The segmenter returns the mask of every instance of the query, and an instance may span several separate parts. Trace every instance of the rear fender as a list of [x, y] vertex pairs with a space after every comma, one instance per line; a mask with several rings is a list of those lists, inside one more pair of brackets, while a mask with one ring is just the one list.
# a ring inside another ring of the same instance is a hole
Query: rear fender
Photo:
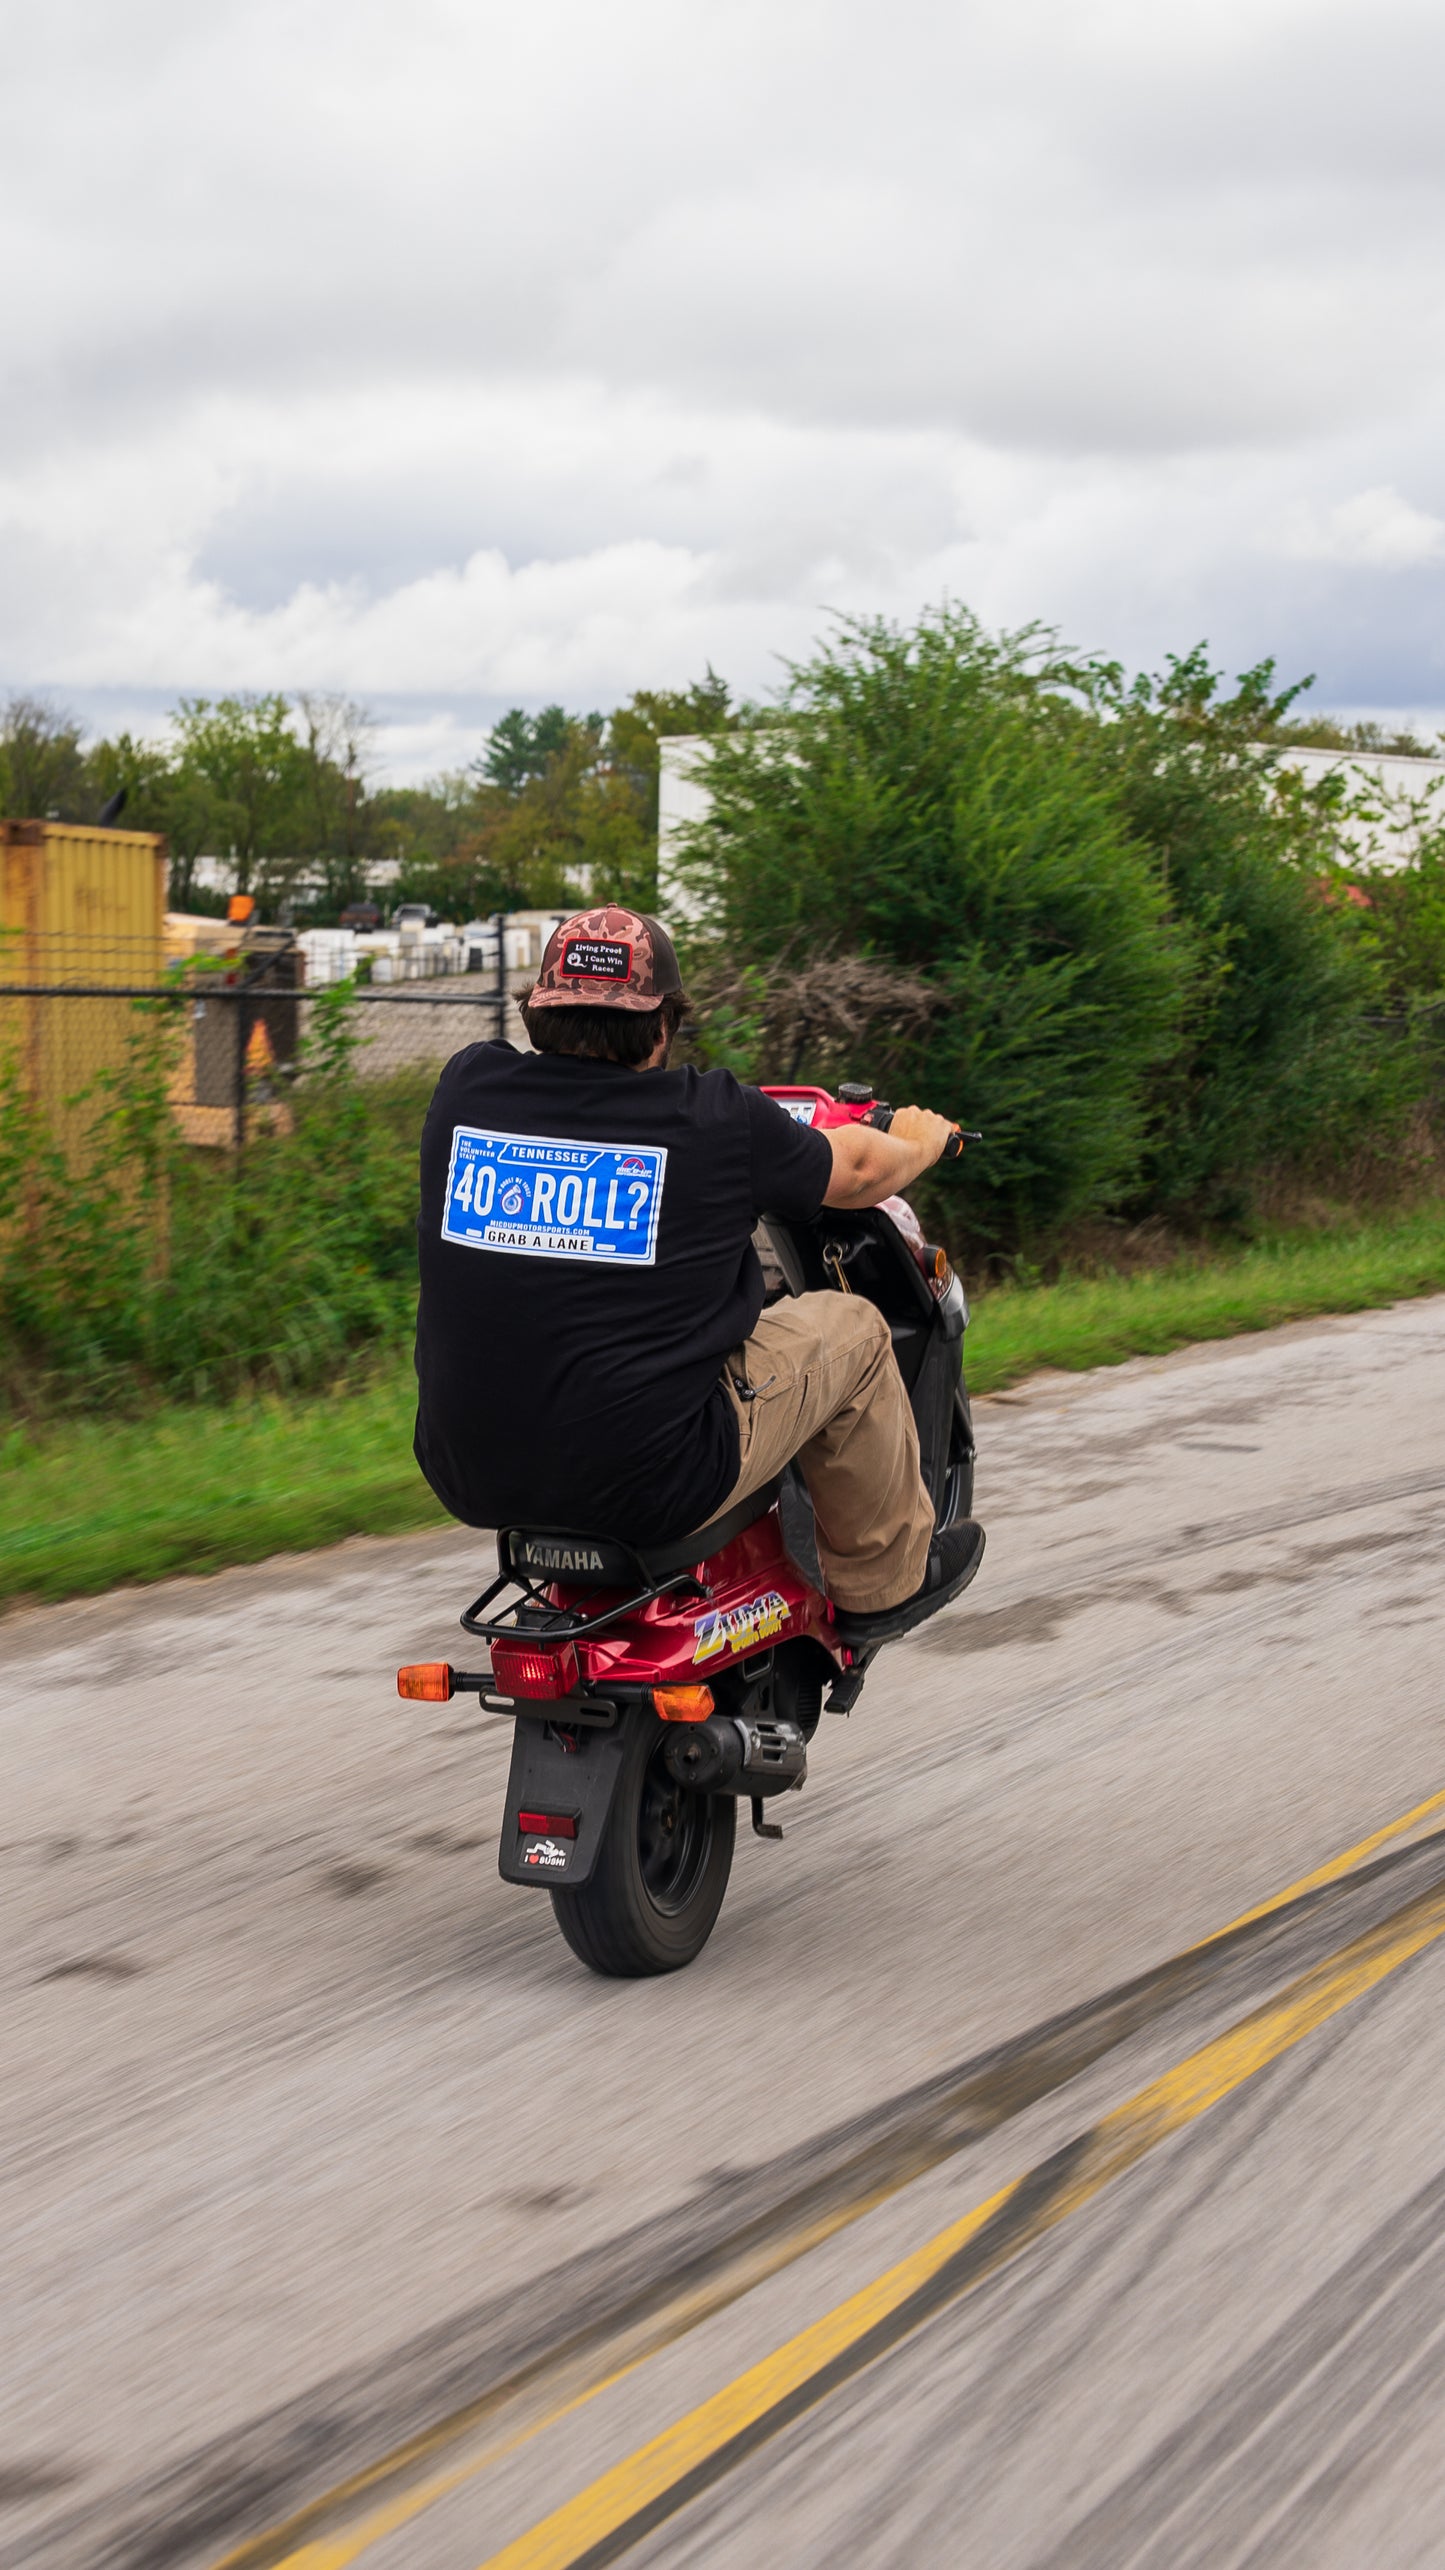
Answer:
[[[499, 1852], [499, 1872], [505, 1881], [542, 1887], [579, 1886], [591, 1877], [609, 1817], [627, 1745], [629, 1724], [652, 1716], [639, 1711], [623, 1711], [614, 1729], [566, 1729], [566, 1704], [561, 1702], [551, 1719], [517, 1718]], [[521, 1813], [570, 1818], [576, 1836], [521, 1830]]]

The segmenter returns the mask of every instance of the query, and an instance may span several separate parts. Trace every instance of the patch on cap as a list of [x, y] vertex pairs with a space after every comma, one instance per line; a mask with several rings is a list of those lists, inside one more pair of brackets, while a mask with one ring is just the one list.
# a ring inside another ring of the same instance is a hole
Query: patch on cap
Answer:
[[578, 976], [587, 978], [626, 981], [631, 975], [633, 944], [592, 937], [570, 936], [564, 946], [559, 969], [562, 977]]

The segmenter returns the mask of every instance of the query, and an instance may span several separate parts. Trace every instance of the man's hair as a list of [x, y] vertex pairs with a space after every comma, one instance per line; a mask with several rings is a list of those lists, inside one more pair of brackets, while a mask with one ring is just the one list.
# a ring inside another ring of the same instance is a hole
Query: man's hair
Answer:
[[691, 1005], [683, 992], [667, 994], [652, 1011], [623, 1010], [609, 1005], [531, 1007], [527, 997], [519, 997], [517, 1005], [531, 1043], [537, 1052], [599, 1059], [634, 1068], [647, 1060], [664, 1030], [669, 1044]]

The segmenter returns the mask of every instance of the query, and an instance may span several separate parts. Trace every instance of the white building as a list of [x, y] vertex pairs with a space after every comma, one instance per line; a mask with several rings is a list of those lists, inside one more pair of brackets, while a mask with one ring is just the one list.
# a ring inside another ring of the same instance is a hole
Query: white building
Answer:
[[1368, 804], [1368, 814], [1351, 815], [1342, 825], [1342, 835], [1366, 858], [1385, 867], [1404, 866], [1417, 849], [1422, 826], [1436, 829], [1445, 823], [1445, 758], [1341, 750], [1299, 746], [1284, 750], [1280, 763], [1295, 769], [1312, 783], [1342, 772], [1352, 798]]
[[[1280, 760], [1312, 781], [1343, 770], [1352, 792], [1368, 802], [1369, 816], [1353, 817], [1344, 824], [1344, 834], [1365, 857], [1386, 866], [1406, 864], [1417, 847], [1421, 825], [1438, 828], [1445, 823], [1445, 758], [1329, 749], [1299, 746], [1279, 752]], [[686, 736], [663, 740], [660, 745], [658, 896], [660, 915], [686, 921], [699, 913], [697, 896], [678, 875], [677, 861], [685, 828], [706, 818], [711, 805], [705, 774], [714, 748], [710, 738]]]
[[683, 922], [698, 916], [698, 899], [678, 874], [682, 832], [690, 825], [705, 820], [712, 805], [705, 774], [712, 755], [713, 742], [705, 736], [676, 736], [660, 741], [658, 871], [658, 908], [661, 919]]

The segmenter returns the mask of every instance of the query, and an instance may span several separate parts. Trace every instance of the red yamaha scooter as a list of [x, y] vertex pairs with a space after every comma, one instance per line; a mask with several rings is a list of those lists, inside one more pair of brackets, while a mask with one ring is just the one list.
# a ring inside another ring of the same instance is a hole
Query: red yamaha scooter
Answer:
[[[702, 1530], [666, 1546], [637, 1547], [580, 1531], [511, 1526], [498, 1532], [499, 1576], [461, 1617], [462, 1628], [488, 1645], [490, 1666], [474, 1672], [425, 1663], [398, 1672], [400, 1695], [430, 1702], [469, 1692], [516, 1727], [498, 1864], [505, 1881], [546, 1888], [568, 1946], [598, 1974], [633, 1977], [679, 1968], [701, 1951], [719, 1914], [731, 1867], [738, 1801], [747, 1801], [759, 1837], [783, 1837], [768, 1809], [805, 1782], [809, 1746], [823, 1713], [850, 1712], [876, 1648], [857, 1653], [841, 1638], [820, 1578], [807, 1490], [795, 1465]], [[941, 1527], [972, 1514], [974, 1440], [961, 1360], [967, 1301], [943, 1250], [926, 1242], [910, 1205], [897, 1197], [862, 1212], [825, 1208], [808, 1224], [766, 1218], [758, 1242], [771, 1295], [828, 1289], [864, 1294], [883, 1309], [918, 1427], [922, 1470]], [[843, 1085], [836, 1099], [818, 1088], [772, 1087], [766, 1091], [800, 1121], [822, 1127], [863, 1120], [887, 1129], [893, 1110], [864, 1085]]]

